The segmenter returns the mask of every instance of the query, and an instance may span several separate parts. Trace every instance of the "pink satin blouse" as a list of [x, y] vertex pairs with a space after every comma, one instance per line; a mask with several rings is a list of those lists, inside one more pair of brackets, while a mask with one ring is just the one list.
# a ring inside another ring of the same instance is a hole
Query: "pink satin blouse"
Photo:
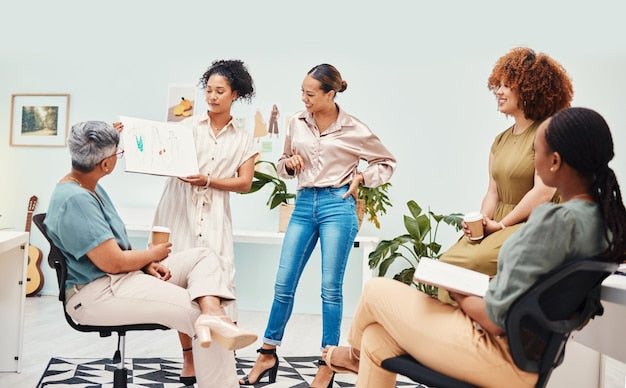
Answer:
[[[339, 187], [350, 184], [355, 174], [361, 172], [364, 178], [363, 186], [370, 187], [376, 187], [389, 181], [396, 167], [396, 160], [379, 139], [366, 125], [355, 117], [347, 113], [338, 106], [339, 110], [338, 118], [324, 133], [320, 134], [312, 115], [306, 111], [302, 111], [291, 117], [286, 134], [283, 155], [279, 158], [277, 166], [279, 175], [284, 178], [295, 178], [293, 171], [288, 171], [285, 165], [286, 160], [295, 154], [299, 154], [304, 160], [304, 169], [297, 175], [298, 181], [298, 189], [306, 187]], [[360, 159], [366, 161], [368, 165], [362, 171], [358, 171]]]

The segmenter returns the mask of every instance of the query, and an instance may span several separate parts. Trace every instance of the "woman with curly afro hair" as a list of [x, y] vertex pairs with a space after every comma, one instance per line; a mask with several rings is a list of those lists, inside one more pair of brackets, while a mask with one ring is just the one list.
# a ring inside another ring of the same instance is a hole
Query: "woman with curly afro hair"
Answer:
[[[204, 89], [208, 110], [181, 122], [190, 126], [193, 130], [199, 169], [199, 174], [185, 177], [170, 178], [167, 182], [155, 215], [154, 224], [168, 226], [171, 230], [172, 251], [176, 252], [194, 247], [208, 247], [216, 253], [221, 262], [221, 267], [228, 270], [229, 276], [225, 280], [230, 290], [235, 294], [234, 273], [234, 255], [232, 225], [229, 200], [231, 192], [246, 192], [250, 189], [254, 172], [254, 160], [257, 154], [251, 135], [231, 117], [231, 105], [238, 100], [250, 100], [254, 94], [253, 80], [241, 60], [216, 60], [201, 77], [199, 84]], [[215, 352], [214, 361], [227, 364], [222, 369], [232, 372], [227, 381], [216, 381], [214, 386], [227, 387], [238, 387], [234, 365], [233, 351], [211, 346], [210, 350]], [[195, 373], [191, 348], [191, 338], [179, 332], [183, 352], [184, 362], [180, 381], [186, 385], [192, 385], [195, 381]], [[227, 315], [233, 321], [237, 321], [235, 301], [225, 301], [221, 302]]]
[[[502, 245], [527, 219], [534, 208], [545, 202], [560, 198], [554, 188], [547, 187], [536, 174], [533, 163], [533, 143], [536, 131], [542, 121], [559, 111], [570, 106], [573, 95], [572, 83], [564, 68], [552, 58], [543, 53], [537, 54], [530, 48], [518, 47], [498, 59], [488, 79], [487, 87], [495, 94], [499, 111], [514, 118], [515, 123], [497, 136], [492, 144], [489, 159], [489, 184], [480, 209], [483, 216], [484, 238], [471, 241], [471, 233], [464, 222], [464, 236], [440, 257], [442, 261], [485, 273], [492, 277], [496, 274], [498, 253]], [[438, 296], [442, 301], [453, 303], [445, 290], [441, 289]]]

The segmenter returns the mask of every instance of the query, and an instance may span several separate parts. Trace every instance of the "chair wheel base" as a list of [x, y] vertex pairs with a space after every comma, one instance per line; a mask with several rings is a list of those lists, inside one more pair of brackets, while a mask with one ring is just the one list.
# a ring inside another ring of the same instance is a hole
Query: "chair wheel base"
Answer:
[[113, 387], [116, 388], [127, 388], [127, 379], [128, 371], [125, 367], [121, 369], [115, 369], [114, 372], [114, 376]]

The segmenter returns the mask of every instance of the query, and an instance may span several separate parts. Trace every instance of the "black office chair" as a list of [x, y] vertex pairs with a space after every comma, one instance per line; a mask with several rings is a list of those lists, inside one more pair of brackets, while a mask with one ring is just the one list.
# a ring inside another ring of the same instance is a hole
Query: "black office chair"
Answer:
[[41, 213], [33, 216], [33, 221], [49, 243], [50, 249], [48, 260], [54, 267], [56, 271], [59, 288], [59, 299], [63, 305], [63, 309], [66, 320], [71, 327], [78, 331], [85, 332], [98, 332], [101, 337], [109, 337], [114, 332], [118, 334], [117, 350], [116, 350], [112, 360], [117, 365], [114, 371], [114, 375], [113, 388], [127, 388], [128, 371], [125, 367], [125, 340], [126, 332], [130, 331], [145, 330], [168, 330], [168, 327], [158, 324], [151, 323], [113, 326], [101, 326], [83, 325], [75, 322], [68, 314], [65, 308], [65, 282], [67, 278], [67, 265], [65, 257], [49, 238], [44, 223], [46, 213]]
[[[566, 344], [571, 332], [582, 327], [588, 320], [603, 313], [603, 308], [600, 302], [600, 291], [602, 281], [616, 270], [619, 265], [590, 259], [565, 263], [542, 277], [538, 282], [512, 304], [507, 315], [506, 325], [507, 339], [512, 357], [516, 365], [522, 370], [540, 374], [536, 387], [541, 388], [545, 386], [553, 370], [562, 363]], [[382, 367], [390, 371], [404, 375], [415, 381], [432, 387], [445, 388], [467, 388], [475, 386], [434, 371], [424, 366], [408, 355], [383, 360]]]

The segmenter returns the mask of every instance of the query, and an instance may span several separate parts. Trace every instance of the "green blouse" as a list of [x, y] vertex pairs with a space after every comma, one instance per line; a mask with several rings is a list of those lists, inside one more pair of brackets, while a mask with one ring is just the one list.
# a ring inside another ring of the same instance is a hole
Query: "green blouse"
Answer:
[[87, 257], [87, 253], [107, 240], [114, 238], [122, 250], [127, 250], [131, 249], [125, 226], [109, 197], [101, 186], [97, 185], [94, 193], [84, 189], [72, 182], [57, 183], [52, 195], [48, 211], [44, 222], [51, 240], [60, 249], [67, 261], [68, 275], [65, 287], [69, 288], [76, 284], [86, 284], [106, 274], [94, 265], [92, 261]]
[[499, 253], [497, 274], [491, 281], [485, 298], [487, 314], [492, 321], [504, 329], [508, 309], [515, 300], [535, 283], [539, 277], [566, 261], [590, 258], [603, 252], [609, 247], [605, 235], [605, 224], [597, 204], [576, 199], [560, 204], [546, 203], [536, 208], [524, 225], [505, 242]]

